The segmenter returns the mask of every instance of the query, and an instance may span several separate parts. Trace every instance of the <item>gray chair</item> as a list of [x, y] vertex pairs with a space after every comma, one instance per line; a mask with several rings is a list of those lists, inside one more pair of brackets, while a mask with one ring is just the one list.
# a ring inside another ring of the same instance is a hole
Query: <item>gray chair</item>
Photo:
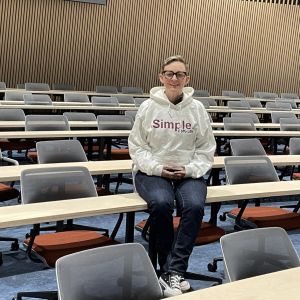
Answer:
[[78, 140], [55, 140], [51, 141], [41, 141], [36, 143], [36, 146], [38, 163], [42, 164], [51, 163], [84, 162], [88, 161], [86, 155], [82, 146]]
[[210, 107], [212, 106], [216, 106], [218, 105], [216, 100], [212, 98], [208, 97], [194, 97], [194, 99], [202, 101], [206, 101], [205, 102], [207, 101]]
[[136, 107], [139, 107], [142, 103], [148, 99], [149, 98], [134, 98], [134, 103]]
[[6, 90], [6, 83], [4, 82], [0, 82], [0, 89], [2, 90]]
[[294, 118], [280, 118], [280, 130], [285, 131], [299, 131], [300, 129], [300, 119]]
[[205, 109], [208, 109], [210, 107], [209, 102], [209, 101], [205, 99], [197, 98], [196, 100], [202, 103]]
[[135, 243], [126, 244], [110, 246], [87, 250], [77, 253], [65, 256], [59, 259], [56, 264], [56, 271], [60, 300], [88, 300], [105, 299], [124, 300], [130, 299], [157, 300], [162, 298], [162, 291], [157, 276], [146, 251], [142, 245]]
[[96, 86], [96, 92], [98, 93], [102, 93], [117, 94], [118, 92], [118, 90], [116, 86], [103, 86], [101, 85], [99, 86], [100, 85]]
[[222, 90], [222, 96], [224, 96], [234, 98], [243, 98], [244, 96], [244, 94], [239, 92], [235, 90]]
[[82, 112], [64, 112], [63, 115], [67, 118], [68, 122], [71, 121], [95, 121], [97, 120], [95, 115], [94, 113]]
[[259, 119], [257, 115], [258, 114], [256, 114], [252, 112], [233, 112], [235, 113], [231, 113], [231, 117], [236, 118], [245, 118], [250, 119], [248, 118], [252, 119], [253, 123], [260, 123]]
[[193, 98], [194, 97], [209, 97], [210, 95], [211, 94], [207, 91], [209, 90], [194, 90]]
[[[240, 207], [231, 210], [230, 212], [223, 214], [220, 219], [225, 220], [227, 216], [235, 219], [235, 228], [239, 230], [243, 228], [270, 227], [278, 226], [288, 230], [297, 229], [300, 225], [300, 216], [296, 210], [292, 211], [284, 209], [279, 207], [263, 206], [247, 207], [250, 199], [245, 199], [240, 203]], [[268, 182], [276, 182], [280, 180], [275, 169], [270, 159], [266, 156], [236, 156], [234, 157], [227, 157], [224, 159], [226, 176], [228, 184], [265, 183]]]
[[[25, 121], [25, 114], [23, 110], [18, 108], [1, 108], [0, 111], [0, 121]], [[24, 130], [24, 127], [23, 128]]]
[[59, 91], [71, 90], [69, 91], [75, 90], [75, 85], [71, 84], [57, 83], [53, 83], [52, 86], [52, 90], [61, 90]]
[[261, 143], [258, 139], [254, 138], [250, 138], [252, 139], [231, 139], [230, 142], [231, 151], [233, 156], [241, 156], [262, 155], [266, 155], [265, 149], [263, 147]]
[[131, 130], [133, 125], [132, 118], [128, 116], [124, 115], [99, 115], [97, 116], [98, 128], [100, 130]]
[[129, 116], [132, 120], [133, 124], [134, 123], [137, 112], [138, 111], [125, 111], [125, 116]]
[[6, 91], [5, 94], [4, 99], [8, 101], [24, 101], [24, 95], [33, 95], [29, 92], [22, 92], [10, 91]]
[[299, 99], [299, 96], [295, 93], [281, 93], [281, 98], [288, 99]]
[[114, 107], [119, 106], [119, 103], [116, 97], [106, 97], [92, 96], [91, 100], [92, 104], [92, 105], [99, 106], [110, 106]]
[[224, 125], [224, 129], [227, 130], [248, 130], [246, 131], [256, 130], [252, 119], [251, 118], [247, 118], [229, 117], [224, 117], [223, 119]]
[[65, 93], [64, 96], [64, 102], [73, 102], [86, 103], [90, 103], [89, 98], [86, 94], [70, 93]]
[[69, 125], [66, 117], [62, 115], [27, 115], [25, 118], [25, 131], [51, 131], [70, 130]]
[[221, 237], [220, 242], [224, 260], [226, 277], [230, 282], [283, 270], [300, 266], [300, 261], [297, 253], [288, 235], [284, 229], [277, 227], [269, 228], [262, 228], [243, 231], [228, 234]]
[[[290, 155], [300, 155], [300, 138], [290, 138], [289, 143], [289, 151]], [[291, 172], [290, 179], [299, 180], [300, 178], [300, 170], [299, 165], [295, 166], [295, 164], [292, 168]], [[295, 172], [295, 168], [297, 167], [297, 172]], [[294, 207], [293, 205], [292, 207]]]
[[117, 95], [116, 97], [118, 101], [119, 104], [128, 105], [128, 104], [131, 105], [135, 105], [134, 98], [132, 96], [128, 95]]
[[290, 104], [292, 109], [297, 109], [297, 105], [294, 99], [288, 99], [278, 98], [274, 101], [277, 101], [275, 102], [280, 104], [284, 103], [288, 103]]
[[17, 85], [17, 89], [25, 89], [25, 84], [23, 83], [18, 83]]
[[250, 108], [261, 108], [263, 107], [261, 101], [259, 100], [251, 99], [253, 100], [249, 100], [248, 102], [250, 106]]
[[23, 95], [24, 103], [27, 105], [52, 105], [52, 101], [49, 95], [39, 94], [25, 94]]
[[250, 110], [250, 106], [248, 102], [249, 101], [243, 100], [239, 100], [241, 101], [235, 100], [231, 101], [228, 101], [228, 104], [227, 104], [230, 109], [237, 109]]
[[280, 123], [280, 119], [283, 118], [292, 118], [296, 119], [297, 118], [295, 114], [292, 112], [271, 112], [271, 117], [272, 123], [280, 124], [278, 123]]
[[122, 93], [125, 94], [143, 94], [143, 89], [139, 87], [122, 87]]
[[[93, 180], [87, 168], [81, 167], [57, 167], [53, 168], [28, 169], [21, 172], [20, 182], [21, 184], [21, 194], [22, 204], [37, 203], [51, 201], [57, 201], [79, 198], [96, 197], [97, 195]], [[35, 224], [28, 235], [24, 243], [28, 257], [35, 262], [42, 262], [47, 266], [54, 267], [56, 260], [64, 255], [106, 245], [117, 244], [112, 238], [103, 235], [96, 231], [86, 230], [72, 230], [62, 231], [64, 228], [64, 220], [56, 222], [56, 232], [44, 233], [40, 224]], [[35, 292], [19, 292], [16, 299], [22, 299], [22, 297], [49, 299], [58, 299], [55, 291], [50, 292], [39, 291]], [[70, 200], [70, 206], [73, 202]]]
[[266, 107], [267, 110], [284, 111], [291, 111], [292, 109], [292, 107], [290, 103], [276, 102], [267, 102], [265, 107]]
[[49, 84], [45, 83], [25, 83], [25, 89], [28, 91], [49, 91], [50, 89], [50, 88]]
[[278, 98], [278, 94], [277, 93], [267, 92], [254, 92], [254, 97], [264, 99], [274, 99]]

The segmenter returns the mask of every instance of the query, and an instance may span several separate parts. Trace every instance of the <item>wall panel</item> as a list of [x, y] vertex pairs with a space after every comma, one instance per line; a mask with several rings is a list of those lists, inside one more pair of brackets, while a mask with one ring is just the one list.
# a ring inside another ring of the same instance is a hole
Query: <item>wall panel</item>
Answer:
[[0, 79], [13, 88], [17, 83], [30, 82], [62, 82], [75, 84], [77, 89], [92, 90], [96, 85], [141, 86], [147, 91], [153, 86], [158, 84], [157, 74], [163, 58], [172, 54], [183, 54], [191, 64], [192, 86], [198, 89], [207, 89], [213, 94], [219, 94], [222, 89], [237, 89], [249, 95], [255, 90], [262, 90], [279, 92], [288, 91], [300, 92], [299, 80], [300, 76], [300, 51], [299, 46], [300, 6], [235, 0], [150, 0], [109, 0], [107, 7], [60, 0], [0, 0]]

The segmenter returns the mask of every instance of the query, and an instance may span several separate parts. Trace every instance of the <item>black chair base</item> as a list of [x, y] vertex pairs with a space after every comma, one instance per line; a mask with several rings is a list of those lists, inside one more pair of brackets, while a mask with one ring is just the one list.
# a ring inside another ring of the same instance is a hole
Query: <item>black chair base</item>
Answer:
[[24, 296], [24, 298], [34, 298], [41, 299], [54, 300], [58, 300], [58, 292], [56, 291], [39, 291], [35, 292], [22, 292], [18, 293], [16, 297], [11, 300], [22, 300]]

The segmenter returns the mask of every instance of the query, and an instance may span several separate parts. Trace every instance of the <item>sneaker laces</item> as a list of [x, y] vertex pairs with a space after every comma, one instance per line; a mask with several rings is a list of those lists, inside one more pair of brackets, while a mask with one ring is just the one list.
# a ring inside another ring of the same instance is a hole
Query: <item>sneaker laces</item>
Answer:
[[180, 281], [181, 281], [183, 277], [179, 275], [175, 275], [173, 274], [171, 275], [170, 276], [170, 284], [171, 288], [175, 288], [180, 290]]

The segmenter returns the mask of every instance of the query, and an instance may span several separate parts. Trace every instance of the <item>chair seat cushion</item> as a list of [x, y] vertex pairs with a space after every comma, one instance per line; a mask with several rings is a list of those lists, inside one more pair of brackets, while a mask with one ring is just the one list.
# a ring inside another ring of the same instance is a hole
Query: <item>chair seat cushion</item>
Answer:
[[5, 184], [1, 183], [0, 184], [0, 201], [5, 201], [13, 199], [18, 197], [19, 195], [19, 191], [16, 189]]
[[[87, 249], [103, 246], [118, 244], [118, 242], [103, 235], [95, 231], [81, 230], [77, 230], [73, 231], [69, 231], [59, 232], [44, 234], [36, 236], [32, 249], [35, 252], [41, 257], [45, 259], [46, 263], [51, 267], [54, 267], [57, 259], [65, 255], [81, 251]], [[30, 239], [26, 239], [24, 242], [25, 245], [28, 245]]]
[[[126, 160], [130, 159], [129, 150], [130, 149], [124, 148], [120, 149], [112, 149], [111, 152], [111, 159], [114, 160]], [[106, 150], [104, 150], [104, 153], [106, 153]]]
[[[202, 222], [195, 242], [195, 245], [202, 245], [211, 243], [219, 240], [225, 233], [223, 229], [216, 226], [212, 224], [206, 222]], [[135, 228], [140, 231], [143, 229], [147, 221], [148, 220], [142, 220], [142, 221], [137, 224], [136, 224]], [[175, 217], [173, 218], [173, 222], [174, 230], [176, 231], [179, 225], [180, 219], [180, 217]]]
[[[300, 228], [300, 214], [292, 212], [288, 210], [277, 207], [263, 206], [258, 207], [252, 207], [246, 208], [242, 216], [242, 218], [247, 220], [255, 224], [259, 227], [281, 227], [286, 230], [290, 230]], [[237, 216], [240, 210], [241, 209], [237, 208], [230, 211], [228, 215]]]
[[295, 174], [294, 172], [292, 176], [294, 180], [300, 180], [300, 173], [296, 172]]

